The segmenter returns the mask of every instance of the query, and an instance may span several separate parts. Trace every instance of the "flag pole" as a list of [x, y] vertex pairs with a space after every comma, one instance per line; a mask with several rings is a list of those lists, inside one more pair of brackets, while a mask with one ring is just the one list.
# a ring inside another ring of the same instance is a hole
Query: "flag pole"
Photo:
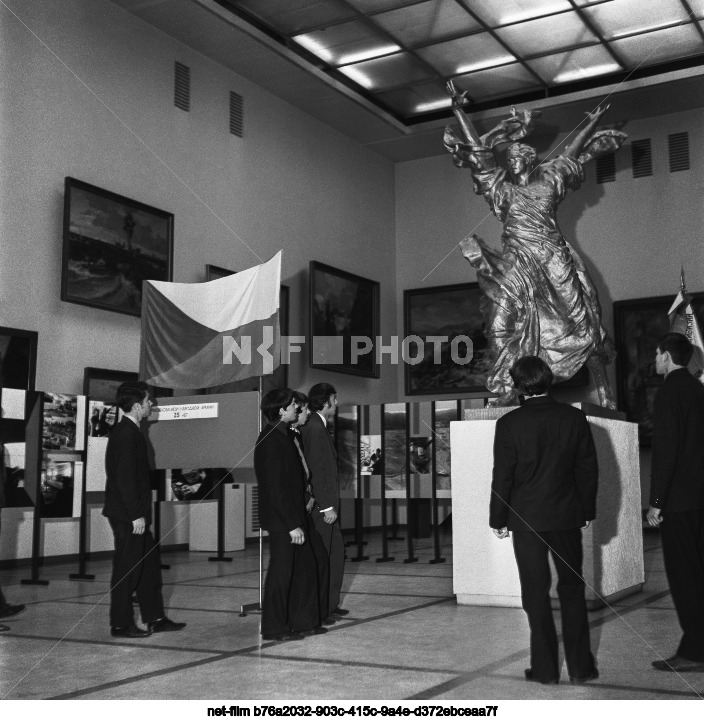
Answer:
[[[263, 601], [263, 533], [260, 525], [259, 532], [259, 599], [258, 603], [241, 604], [239, 617], [245, 617], [248, 612], [261, 612]], [[263, 387], [263, 377], [261, 374], [258, 378], [259, 407], [261, 405], [261, 399]], [[260, 412], [258, 415], [258, 437], [262, 429], [262, 417]]]

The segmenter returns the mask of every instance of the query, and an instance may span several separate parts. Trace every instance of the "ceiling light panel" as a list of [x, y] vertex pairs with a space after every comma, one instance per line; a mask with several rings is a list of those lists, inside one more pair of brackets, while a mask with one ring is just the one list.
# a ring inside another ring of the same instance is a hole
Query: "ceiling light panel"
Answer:
[[586, 7], [584, 11], [604, 37], [609, 40], [633, 33], [645, 32], [676, 23], [689, 21], [688, 15], [680, 0], [613, 0], [591, 7]]
[[308, 29], [320, 27], [325, 24], [337, 22], [355, 17], [355, 13], [346, 3], [339, 0], [265, 0], [237, 0], [233, 4], [245, 10], [265, 23], [282, 35], [287, 36], [299, 34]]
[[335, 65], [358, 62], [398, 51], [400, 46], [394, 44], [385, 36], [377, 32], [372, 26], [360, 20], [355, 20], [350, 22], [340, 24], [294, 37], [294, 41], [309, 49], [324, 60]]
[[504, 25], [509, 23], [520, 22], [554, 13], [572, 9], [569, 0], [471, 0], [471, 6], [473, 11], [485, 22], [493, 27]]
[[382, 102], [403, 116], [417, 115], [450, 108], [451, 100], [442, 82], [434, 81], [418, 84], [410, 88], [400, 88], [379, 93], [377, 97]]
[[348, 4], [364, 14], [373, 13], [403, 6], [414, 4], [418, 0], [348, 0]]
[[585, 24], [576, 12], [568, 12], [555, 17], [549, 17], [511, 25], [504, 28], [497, 29], [496, 33], [513, 51], [522, 56], [543, 54], [581, 45], [596, 44], [598, 39]]
[[411, 6], [373, 16], [373, 20], [406, 46], [412, 46], [437, 42], [452, 37], [481, 30], [481, 25], [476, 21], [454, 0], [429, 0]]
[[653, 32], [613, 41], [612, 45], [615, 51], [631, 67], [652, 65], [658, 63], [704, 53], [704, 41], [691, 23], [683, 26], [678, 26], [665, 30]]
[[585, 80], [602, 75], [618, 72], [621, 68], [603, 46], [598, 45], [568, 51], [526, 61], [532, 69], [550, 85]]
[[367, 89], [378, 91], [396, 87], [409, 85], [431, 79], [432, 73], [408, 53], [398, 53], [386, 57], [341, 67], [339, 70], [356, 82], [355, 78], [366, 78], [368, 84], [364, 85]]
[[467, 72], [471, 69], [479, 69], [504, 64], [515, 61], [515, 57], [488, 33], [484, 32], [418, 49], [416, 53], [432, 66], [437, 69], [440, 74], [447, 77]]
[[[461, 91], [468, 91], [470, 98], [475, 102], [541, 89], [543, 87], [538, 79], [523, 66], [517, 62], [513, 64], [460, 76], [454, 78], [455, 86]], [[471, 104], [466, 108], [471, 112]]]

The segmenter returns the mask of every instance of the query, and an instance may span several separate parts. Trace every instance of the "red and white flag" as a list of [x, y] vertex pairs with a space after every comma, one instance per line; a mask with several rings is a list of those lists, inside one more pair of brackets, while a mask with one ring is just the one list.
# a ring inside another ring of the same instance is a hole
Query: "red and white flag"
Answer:
[[704, 340], [691, 301], [691, 297], [685, 292], [684, 281], [682, 277], [681, 287], [668, 313], [670, 324], [670, 332], [677, 332], [685, 335], [694, 347], [694, 352], [688, 368], [692, 374], [704, 383]]
[[256, 376], [271, 374], [280, 363], [280, 342], [279, 309], [282, 252], [280, 250], [270, 261], [241, 272], [205, 283], [174, 283], [162, 281], [147, 281], [143, 284], [141, 345], [140, 350], [140, 378], [153, 386], [192, 389], [213, 387]]

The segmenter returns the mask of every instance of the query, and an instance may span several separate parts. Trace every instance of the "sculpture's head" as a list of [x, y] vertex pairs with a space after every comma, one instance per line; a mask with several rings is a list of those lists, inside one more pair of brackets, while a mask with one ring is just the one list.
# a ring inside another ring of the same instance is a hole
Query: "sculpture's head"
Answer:
[[532, 146], [520, 143], [512, 143], [507, 150], [507, 160], [512, 176], [517, 177], [525, 172], [529, 172], [533, 167], [537, 160], [537, 152]]

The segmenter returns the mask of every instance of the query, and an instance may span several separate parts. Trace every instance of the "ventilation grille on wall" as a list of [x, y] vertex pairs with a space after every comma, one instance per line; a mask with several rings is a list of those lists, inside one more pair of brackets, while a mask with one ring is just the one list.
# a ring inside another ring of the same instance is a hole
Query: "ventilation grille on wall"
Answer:
[[615, 182], [616, 176], [615, 155], [612, 153], [597, 158], [596, 163], [596, 179], [597, 183]]
[[185, 111], [190, 111], [190, 67], [175, 61], [174, 92], [174, 102], [175, 106]]
[[229, 125], [230, 133], [239, 137], [243, 137], [243, 97], [237, 93], [230, 91], [230, 103], [229, 107], [230, 111], [229, 116]]
[[632, 170], [634, 178], [638, 178], [652, 176], [653, 172], [652, 167], [652, 152], [650, 139], [645, 139], [632, 142]]
[[679, 133], [668, 135], [668, 140], [669, 162], [670, 172], [674, 172], [686, 170], [690, 169], [689, 150], [689, 140], [687, 131]]

